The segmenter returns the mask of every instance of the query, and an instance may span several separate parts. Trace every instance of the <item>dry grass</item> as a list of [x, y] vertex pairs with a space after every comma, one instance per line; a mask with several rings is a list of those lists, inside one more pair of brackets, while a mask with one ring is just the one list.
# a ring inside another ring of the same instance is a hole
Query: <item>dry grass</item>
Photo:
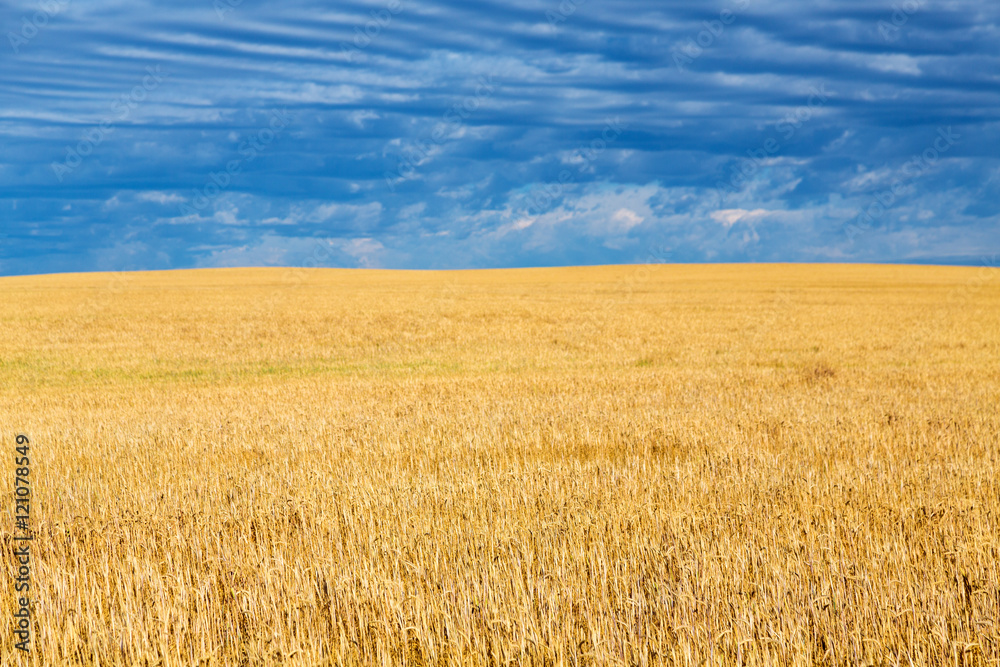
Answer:
[[[1000, 665], [1000, 283], [994, 270], [850, 266], [656, 267], [454, 273], [250, 270], [0, 279], [0, 432], [4, 443], [0, 532], [9, 573], [14, 433], [33, 437], [35, 664], [152, 665], [643, 665], [663, 664]], [[8, 576], [0, 584], [0, 655], [12, 665], [13, 586]]]

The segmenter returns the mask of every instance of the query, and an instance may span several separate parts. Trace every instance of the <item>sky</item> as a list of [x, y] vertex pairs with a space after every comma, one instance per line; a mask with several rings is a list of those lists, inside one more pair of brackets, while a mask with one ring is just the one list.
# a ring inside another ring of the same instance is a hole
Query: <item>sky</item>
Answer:
[[996, 265], [1000, 251], [1000, 2], [960, 0], [549, 0], [389, 0], [332, 2], [231, 0], [43, 0], [0, 3], [0, 275], [239, 266], [308, 266], [441, 269], [670, 262], [888, 262]]

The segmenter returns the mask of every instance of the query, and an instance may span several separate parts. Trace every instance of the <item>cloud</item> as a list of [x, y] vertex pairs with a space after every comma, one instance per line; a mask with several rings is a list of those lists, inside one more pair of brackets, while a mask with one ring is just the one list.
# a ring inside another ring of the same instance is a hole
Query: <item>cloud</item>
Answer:
[[[962, 0], [936, 5], [925, 3], [895, 26], [892, 10], [846, 0], [811, 3], [763, 0], [735, 13], [722, 31], [700, 35], [720, 12], [694, 0], [580, 4], [560, 21], [549, 20], [559, 3], [462, 4], [451, 0], [406, 0], [393, 12], [386, 0], [352, 1], [325, 9], [297, 0], [275, 5], [245, 2], [218, 13], [210, 1], [182, 0], [167, 6], [99, 0], [69, 4], [29, 38], [21, 36], [22, 18], [37, 12], [37, 2], [8, 3], [3, 11], [5, 70], [0, 86], [0, 234], [0, 273], [305, 261], [323, 238], [325, 265], [425, 268], [646, 261], [649, 247], [667, 247], [683, 261], [940, 261], [976, 263], [999, 250], [1000, 94], [997, 84], [1000, 5]], [[892, 201], [869, 223], [861, 216], [893, 190]], [[947, 129], [961, 137], [944, 152], [934, 146]], [[271, 136], [274, 114], [288, 113], [288, 126]], [[934, 157], [914, 176], [911, 161], [926, 154]], [[676, 54], [690, 53], [681, 68]]]
[[743, 209], [725, 209], [710, 213], [712, 219], [721, 224], [727, 229], [739, 222], [752, 222], [760, 219], [769, 214], [770, 212], [764, 209], [756, 209], [752, 211], [748, 211]]
[[151, 202], [163, 205], [170, 204], [177, 204], [186, 200], [183, 196], [173, 193], [166, 193], [158, 191], [140, 191], [135, 194], [136, 201]]

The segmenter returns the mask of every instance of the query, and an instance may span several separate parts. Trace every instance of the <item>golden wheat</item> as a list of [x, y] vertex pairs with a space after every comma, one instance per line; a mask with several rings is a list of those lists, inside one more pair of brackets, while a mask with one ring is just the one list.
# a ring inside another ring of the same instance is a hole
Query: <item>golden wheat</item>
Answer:
[[[34, 626], [30, 665], [701, 665], [1000, 665], [1000, 414], [1000, 284], [996, 269], [847, 266], [647, 266], [441, 273], [426, 272], [238, 270], [0, 278], [0, 483], [5, 573], [12, 575], [14, 436], [23, 431], [32, 437]], [[0, 582], [0, 650], [5, 665], [16, 664], [13, 575]]]

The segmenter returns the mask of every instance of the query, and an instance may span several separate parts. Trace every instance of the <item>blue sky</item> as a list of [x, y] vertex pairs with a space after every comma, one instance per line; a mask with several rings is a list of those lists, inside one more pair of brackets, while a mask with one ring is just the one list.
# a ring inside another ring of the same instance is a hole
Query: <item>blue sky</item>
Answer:
[[386, 0], [327, 3], [205, 0], [153, 4], [139, 0], [43, 0], [0, 4], [0, 274], [271, 265], [409, 268], [453, 268], [646, 262], [855, 261], [985, 264], [1000, 251], [1000, 2], [897, 0], [551, 1]]

